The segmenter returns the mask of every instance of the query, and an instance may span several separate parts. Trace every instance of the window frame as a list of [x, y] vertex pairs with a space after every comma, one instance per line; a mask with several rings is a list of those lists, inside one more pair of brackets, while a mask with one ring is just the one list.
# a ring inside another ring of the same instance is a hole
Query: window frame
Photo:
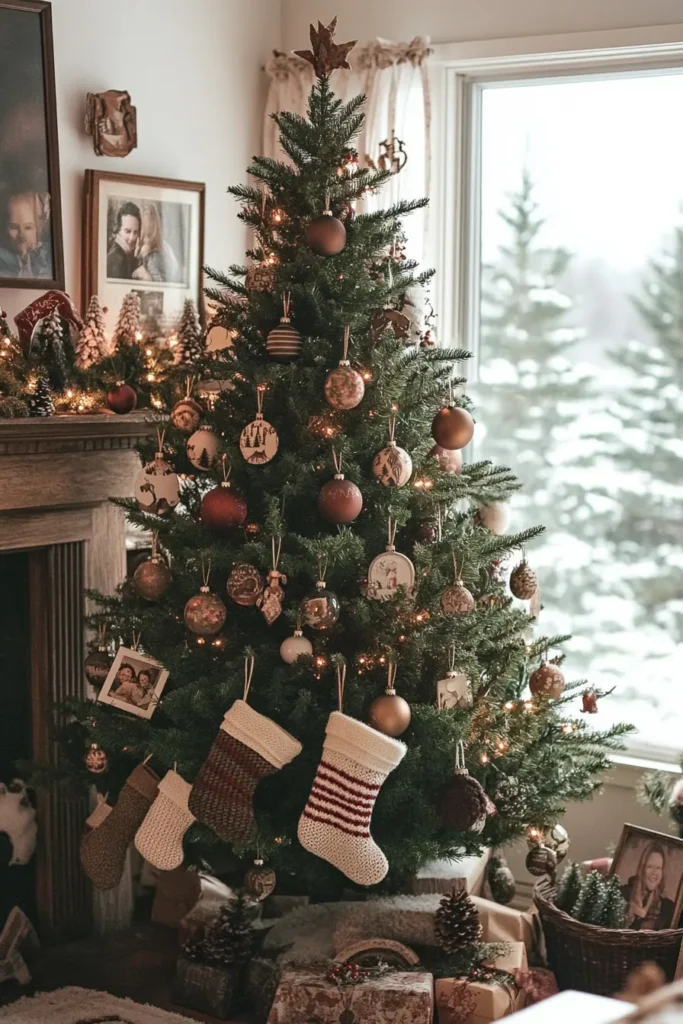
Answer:
[[[478, 379], [480, 352], [478, 332], [481, 252], [481, 123], [483, 88], [519, 82], [531, 85], [546, 77], [566, 81], [603, 77], [615, 72], [623, 75], [683, 69], [683, 24], [516, 39], [443, 44], [434, 46], [430, 70], [434, 116], [432, 122], [434, 163], [430, 191], [433, 231], [428, 249], [432, 264], [437, 268], [434, 287], [434, 304], [438, 317], [439, 345], [468, 349], [472, 354], [466, 372], [471, 382]], [[614, 757], [615, 762], [678, 771], [672, 762], [681, 752], [636, 743], [630, 745], [625, 757]]]

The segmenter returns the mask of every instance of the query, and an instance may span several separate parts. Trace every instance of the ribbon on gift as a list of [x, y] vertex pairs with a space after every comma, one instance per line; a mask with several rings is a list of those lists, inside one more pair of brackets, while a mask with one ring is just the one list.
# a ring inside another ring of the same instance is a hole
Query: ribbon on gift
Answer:
[[489, 967], [483, 962], [472, 967], [465, 976], [454, 979], [446, 998], [440, 998], [438, 1006], [447, 1011], [449, 1024], [470, 1024], [474, 1016], [478, 1001], [471, 987], [473, 983], [496, 984], [507, 994], [508, 1004], [502, 1016], [506, 1016], [513, 1012], [517, 995], [520, 990], [512, 973]]
[[518, 969], [514, 972], [515, 984], [526, 993], [526, 1005], [532, 1005], [557, 994], [559, 990], [555, 976], [552, 971], [540, 968]]

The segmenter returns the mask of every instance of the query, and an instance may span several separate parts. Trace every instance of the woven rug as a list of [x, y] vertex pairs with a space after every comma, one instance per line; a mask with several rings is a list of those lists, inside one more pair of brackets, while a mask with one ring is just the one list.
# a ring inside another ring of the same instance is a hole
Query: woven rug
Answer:
[[0, 1010], [1, 1024], [197, 1024], [186, 1017], [171, 1013], [152, 1006], [139, 1004], [127, 999], [117, 998], [103, 992], [75, 987], [67, 987], [53, 992], [41, 993], [33, 997], [25, 997]]

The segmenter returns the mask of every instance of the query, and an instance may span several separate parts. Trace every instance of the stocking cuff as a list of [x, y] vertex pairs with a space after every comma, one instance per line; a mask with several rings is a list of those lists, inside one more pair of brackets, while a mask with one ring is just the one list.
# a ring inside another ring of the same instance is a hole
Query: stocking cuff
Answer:
[[151, 802], [156, 797], [158, 789], [159, 779], [155, 772], [146, 764], [139, 764], [128, 777], [125, 784], [130, 787]]
[[187, 782], [174, 770], [169, 770], [159, 783], [158, 789], [160, 794], [162, 794], [179, 807], [187, 811], [189, 796], [192, 786]]
[[381, 733], [369, 726], [340, 712], [332, 712], [328, 721], [324, 749], [333, 751], [356, 761], [361, 765], [371, 770], [387, 774], [397, 766], [405, 755], [407, 748], [405, 744]]
[[244, 700], [237, 699], [225, 715], [221, 726], [222, 730], [257, 753], [277, 769], [282, 768], [302, 751], [301, 743], [270, 719], [251, 708]]

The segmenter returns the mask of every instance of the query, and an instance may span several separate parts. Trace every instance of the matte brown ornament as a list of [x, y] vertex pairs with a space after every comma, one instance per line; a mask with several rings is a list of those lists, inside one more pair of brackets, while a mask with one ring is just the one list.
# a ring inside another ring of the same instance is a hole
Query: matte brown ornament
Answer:
[[264, 580], [258, 569], [247, 563], [237, 563], [231, 571], [227, 583], [227, 591], [232, 600], [242, 606], [254, 606], [264, 589]]
[[445, 589], [441, 596], [441, 607], [446, 614], [453, 615], [468, 614], [475, 606], [475, 601], [473, 596], [469, 590], [465, 587], [462, 579], [457, 579], [455, 583]]
[[531, 600], [534, 596], [538, 586], [536, 574], [524, 559], [511, 573], [509, 584], [511, 593], [517, 598], [521, 600]]
[[398, 695], [393, 687], [387, 687], [384, 694], [376, 698], [371, 704], [368, 711], [368, 721], [371, 726], [386, 735], [393, 737], [399, 737], [408, 727], [411, 720], [411, 711], [410, 706], [404, 698]]
[[333, 480], [327, 482], [321, 489], [318, 499], [318, 509], [322, 516], [332, 523], [339, 525], [351, 523], [356, 519], [362, 510], [363, 500], [360, 490], [353, 482], [345, 479], [343, 473], [337, 473]]
[[104, 683], [114, 660], [103, 646], [96, 650], [89, 653], [84, 662], [84, 670], [86, 678], [89, 684], [98, 687]]
[[107, 754], [97, 743], [91, 743], [89, 748], [85, 755], [84, 762], [86, 769], [92, 774], [97, 775], [105, 773], [108, 769], [109, 765]]
[[119, 382], [107, 391], [106, 402], [109, 409], [115, 413], [121, 415], [130, 413], [137, 407], [137, 395], [134, 389], [130, 385], [123, 382]]
[[162, 558], [156, 555], [140, 563], [133, 574], [133, 584], [138, 595], [144, 599], [150, 601], [158, 600], [166, 591], [171, 584], [173, 579], [170, 568]]
[[556, 870], [558, 861], [557, 856], [554, 850], [542, 843], [535, 843], [528, 852], [526, 858], [526, 867], [530, 874], [535, 876], [554, 875]]
[[271, 895], [276, 886], [276, 874], [272, 867], [265, 865], [262, 859], [256, 858], [253, 865], [247, 871], [244, 878], [244, 884], [248, 893], [259, 902], [264, 900]]
[[365, 392], [365, 384], [363, 378], [359, 372], [351, 367], [349, 362], [342, 360], [336, 369], [330, 371], [325, 382], [325, 395], [328, 402], [333, 408], [342, 411], [347, 411], [357, 407], [363, 399]]
[[565, 685], [564, 675], [558, 666], [550, 662], [543, 662], [532, 674], [529, 679], [529, 685], [531, 692], [534, 696], [548, 696], [554, 699], [559, 699], [562, 695]]
[[461, 451], [457, 449], [451, 450], [444, 448], [440, 444], [435, 444], [431, 449], [429, 454], [437, 460], [440, 470], [450, 475], [456, 475], [461, 473], [463, 466], [463, 457]]
[[196, 635], [202, 637], [212, 636], [220, 631], [226, 620], [226, 609], [220, 598], [210, 592], [208, 586], [202, 586], [200, 593], [190, 598], [184, 608], [184, 621], [189, 630]]
[[474, 422], [469, 412], [465, 409], [451, 405], [441, 408], [434, 418], [431, 432], [435, 442], [443, 448], [449, 450], [462, 449], [471, 441], [474, 431]]
[[217, 531], [226, 531], [240, 526], [245, 522], [247, 515], [247, 505], [245, 499], [234, 492], [228, 481], [222, 481], [219, 485], [205, 494], [201, 501], [199, 517], [201, 522], [206, 526]]
[[444, 825], [457, 831], [479, 831], [485, 821], [489, 805], [484, 789], [476, 779], [471, 776], [464, 765], [464, 745], [458, 744], [456, 756], [456, 766], [454, 774], [444, 785], [439, 793], [438, 802], [439, 813]]
[[171, 420], [173, 424], [179, 431], [188, 436], [198, 429], [203, 413], [202, 407], [195, 400], [190, 397], [186, 397], [177, 402], [174, 406], [171, 412]]
[[326, 210], [322, 215], [309, 222], [305, 230], [304, 239], [309, 248], [318, 255], [328, 257], [339, 254], [344, 248], [346, 243], [346, 230], [342, 221], [332, 215], [331, 210]]

